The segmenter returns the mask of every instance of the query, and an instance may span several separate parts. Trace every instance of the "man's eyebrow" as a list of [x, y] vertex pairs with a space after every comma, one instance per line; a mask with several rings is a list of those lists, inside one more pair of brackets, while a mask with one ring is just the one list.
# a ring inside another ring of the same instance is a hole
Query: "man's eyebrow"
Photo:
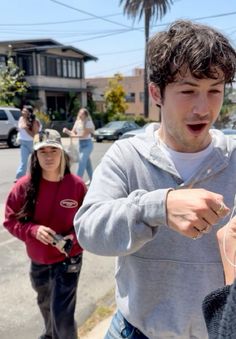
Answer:
[[[185, 80], [181, 81], [176, 82], [180, 85], [189, 85], [194, 87], [198, 87], [199, 86], [197, 82], [196, 83], [191, 81], [192, 80]], [[226, 83], [225, 82], [223, 78], [222, 80], [217, 81], [217, 82], [210, 85], [211, 87], [216, 86], [222, 84]]]

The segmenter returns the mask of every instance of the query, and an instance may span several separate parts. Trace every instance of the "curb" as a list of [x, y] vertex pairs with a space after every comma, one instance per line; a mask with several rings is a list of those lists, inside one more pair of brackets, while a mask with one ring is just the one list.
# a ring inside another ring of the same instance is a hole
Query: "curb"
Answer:
[[108, 328], [110, 323], [116, 307], [114, 297], [115, 293], [114, 288], [105, 295], [105, 296], [96, 303], [96, 307], [94, 311], [91, 315], [78, 329], [78, 337], [81, 339], [103, 339]]
[[102, 339], [104, 338], [107, 331], [110, 325], [112, 319], [112, 315], [107, 318], [103, 320], [90, 331], [87, 335], [78, 338], [83, 339]]

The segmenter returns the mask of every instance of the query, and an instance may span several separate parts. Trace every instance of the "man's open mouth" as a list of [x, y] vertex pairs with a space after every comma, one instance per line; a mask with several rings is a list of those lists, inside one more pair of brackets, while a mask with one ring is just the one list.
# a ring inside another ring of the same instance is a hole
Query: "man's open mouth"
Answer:
[[198, 131], [200, 131], [204, 129], [206, 125], [207, 124], [204, 123], [200, 124], [188, 125], [188, 128], [195, 132]]

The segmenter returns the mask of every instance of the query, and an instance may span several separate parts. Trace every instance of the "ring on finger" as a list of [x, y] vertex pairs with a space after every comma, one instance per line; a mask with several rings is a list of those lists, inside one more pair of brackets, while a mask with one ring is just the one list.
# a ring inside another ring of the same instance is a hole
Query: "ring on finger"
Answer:
[[225, 205], [222, 201], [221, 204], [219, 208], [216, 212], [216, 213], [219, 217], [221, 214], [225, 209]]

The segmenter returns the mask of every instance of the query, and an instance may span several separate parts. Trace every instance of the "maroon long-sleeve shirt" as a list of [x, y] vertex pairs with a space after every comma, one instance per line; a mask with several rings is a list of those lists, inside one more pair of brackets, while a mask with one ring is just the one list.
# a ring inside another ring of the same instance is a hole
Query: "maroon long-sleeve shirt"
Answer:
[[16, 237], [25, 242], [28, 255], [33, 261], [43, 264], [51, 264], [65, 260], [65, 255], [59, 252], [58, 249], [50, 245], [45, 245], [36, 239], [37, 228], [42, 225], [52, 228], [55, 232], [64, 236], [71, 234], [73, 235], [73, 246], [69, 256], [74, 256], [82, 252], [82, 250], [77, 241], [74, 230], [73, 223], [74, 216], [81, 205], [86, 192], [86, 186], [79, 177], [72, 174], [66, 174], [61, 182], [51, 182], [41, 178], [40, 186], [35, 208], [35, 212], [32, 220], [25, 222], [20, 222], [14, 215], [19, 211], [25, 202], [26, 187], [29, 180], [29, 176], [22, 177], [13, 187], [7, 198], [5, 212], [5, 218], [4, 225], [8, 230], [12, 234]]

